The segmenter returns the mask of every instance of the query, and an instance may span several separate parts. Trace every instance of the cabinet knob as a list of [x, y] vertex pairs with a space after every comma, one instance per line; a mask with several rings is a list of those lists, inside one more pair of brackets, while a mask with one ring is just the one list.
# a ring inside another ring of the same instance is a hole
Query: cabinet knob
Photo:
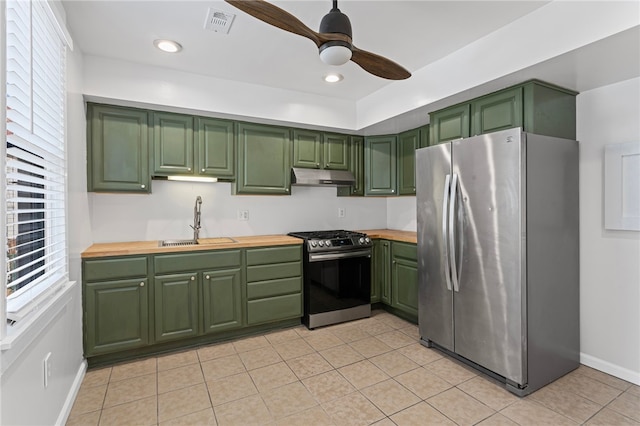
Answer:
[[203, 172], [205, 172], [206, 169], [204, 168], [200, 170]]
[[210, 279], [210, 275], [206, 275], [205, 279], [206, 278], [208, 281]]
[[145, 283], [144, 282], [140, 282], [139, 286], [140, 284], [140, 287], [144, 287]]
[[191, 168], [186, 169], [189, 171], [191, 171]]
[[393, 193], [395, 193], [395, 190], [393, 189], [390, 191]]
[[195, 280], [195, 276], [193, 276], [190, 278], [192, 282], [193, 281]]
[[289, 192], [289, 188], [285, 188], [285, 192]]
[[357, 191], [354, 187], [353, 192], [354, 193], [358, 192]]
[[325, 168], [329, 168], [329, 164], [327, 163], [325, 166]]
[[319, 169], [320, 165], [319, 163], [318, 163], [316, 163], [316, 167], [318, 167]]
[[141, 186], [142, 190], [143, 189], [147, 186], [143, 184]]

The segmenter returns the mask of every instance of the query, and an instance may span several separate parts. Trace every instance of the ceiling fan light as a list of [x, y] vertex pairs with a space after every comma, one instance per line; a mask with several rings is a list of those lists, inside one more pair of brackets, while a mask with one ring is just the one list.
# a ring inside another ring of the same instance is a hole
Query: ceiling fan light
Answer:
[[329, 65], [342, 65], [346, 63], [351, 59], [352, 53], [351, 49], [343, 44], [339, 42], [328, 42], [321, 46], [319, 51], [320, 55], [320, 59], [325, 63]]

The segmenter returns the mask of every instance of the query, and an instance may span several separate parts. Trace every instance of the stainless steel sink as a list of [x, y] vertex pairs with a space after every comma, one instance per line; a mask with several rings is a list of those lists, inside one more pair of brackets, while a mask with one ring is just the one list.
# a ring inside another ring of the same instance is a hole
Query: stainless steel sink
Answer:
[[193, 240], [161, 240], [158, 244], [159, 247], [174, 247], [189, 246], [198, 245], [198, 242]]

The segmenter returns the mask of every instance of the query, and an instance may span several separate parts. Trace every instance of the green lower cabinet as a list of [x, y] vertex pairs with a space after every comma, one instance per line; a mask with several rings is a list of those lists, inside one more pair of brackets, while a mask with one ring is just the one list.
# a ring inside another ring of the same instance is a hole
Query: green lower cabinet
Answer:
[[241, 327], [243, 325], [242, 302], [241, 273], [241, 269], [231, 269], [227, 270], [220, 270], [205, 272], [202, 275], [204, 333], [212, 333]]
[[391, 285], [392, 291], [391, 306], [408, 314], [417, 318], [418, 312], [418, 281], [417, 260], [416, 245], [412, 244], [397, 242], [392, 242], [392, 262]]
[[247, 249], [246, 253], [247, 275], [247, 325], [254, 325], [288, 319], [302, 317], [302, 245], [295, 246], [289, 246]]
[[379, 266], [377, 272], [377, 278], [379, 282], [380, 292], [380, 301], [391, 306], [392, 301], [391, 282], [391, 242], [387, 240], [380, 240], [380, 248], [376, 262]]
[[371, 303], [376, 303], [381, 301], [381, 280], [378, 278], [382, 275], [380, 272], [380, 268], [381, 262], [380, 258], [381, 246], [381, 240], [373, 240], [371, 262]]
[[85, 328], [84, 332], [85, 350], [85, 357], [139, 348], [145, 346], [149, 343], [149, 319], [148, 312], [149, 288], [147, 278], [127, 279], [99, 282], [87, 282], [84, 287], [84, 318]]
[[154, 291], [155, 309], [154, 319], [155, 341], [161, 342], [195, 336], [199, 334], [198, 323], [198, 273], [187, 273], [155, 277]]

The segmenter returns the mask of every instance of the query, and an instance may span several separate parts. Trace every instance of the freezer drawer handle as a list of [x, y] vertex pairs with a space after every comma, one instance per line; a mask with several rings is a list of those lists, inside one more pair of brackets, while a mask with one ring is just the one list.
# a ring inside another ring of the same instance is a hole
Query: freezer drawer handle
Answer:
[[451, 175], [447, 174], [445, 179], [443, 199], [442, 220], [442, 230], [443, 252], [443, 258], [445, 262], [445, 273], [447, 288], [450, 292], [452, 290], [449, 257], [449, 250], [448, 243], [449, 245], [447, 234], [447, 209], [449, 205], [450, 189], [450, 181]]

